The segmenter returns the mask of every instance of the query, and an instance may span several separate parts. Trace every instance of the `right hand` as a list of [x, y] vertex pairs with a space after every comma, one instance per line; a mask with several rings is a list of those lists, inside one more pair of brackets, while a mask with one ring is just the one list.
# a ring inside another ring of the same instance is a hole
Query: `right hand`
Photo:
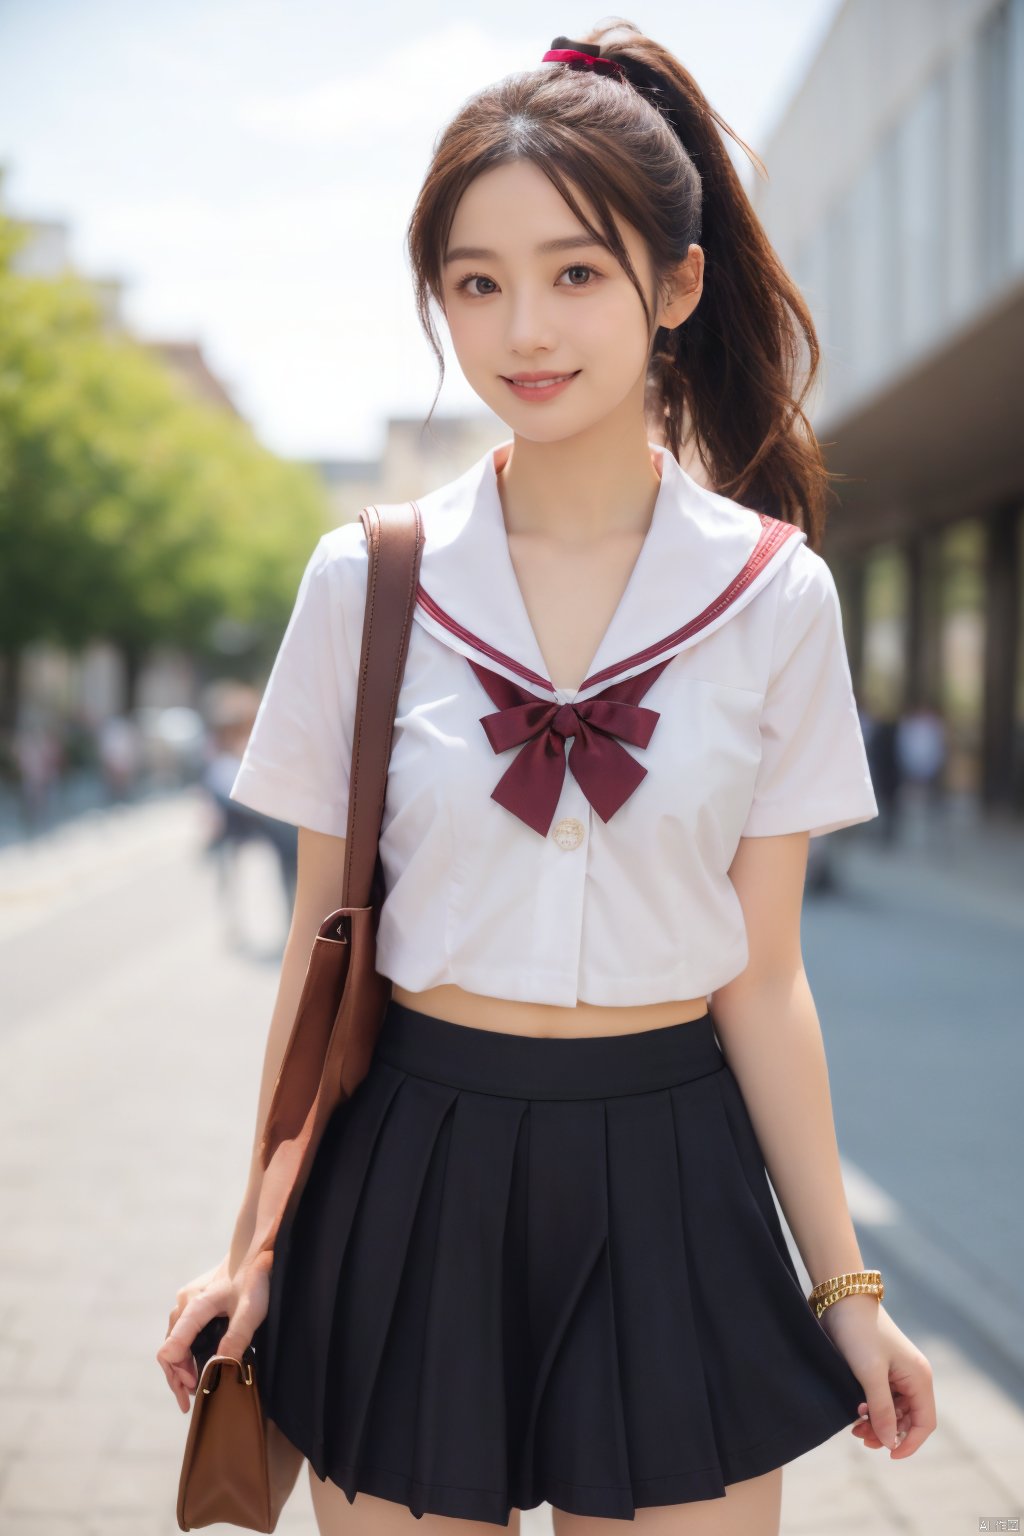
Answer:
[[180, 1289], [175, 1308], [170, 1312], [167, 1336], [155, 1355], [183, 1413], [189, 1413], [190, 1399], [198, 1386], [198, 1374], [191, 1346], [200, 1331], [214, 1316], [227, 1315], [228, 1326], [217, 1348], [218, 1353], [240, 1359], [269, 1309], [269, 1280], [273, 1257], [271, 1252], [264, 1251], [232, 1276], [227, 1255], [215, 1266]]

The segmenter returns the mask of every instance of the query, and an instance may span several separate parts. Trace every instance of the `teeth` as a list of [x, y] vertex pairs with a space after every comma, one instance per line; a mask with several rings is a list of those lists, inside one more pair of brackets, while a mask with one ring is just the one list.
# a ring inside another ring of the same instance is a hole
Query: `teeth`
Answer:
[[515, 380], [511, 381], [516, 383], [517, 387], [536, 388], [543, 388], [550, 387], [571, 377], [573, 375], [566, 375], [553, 378], [535, 381]]

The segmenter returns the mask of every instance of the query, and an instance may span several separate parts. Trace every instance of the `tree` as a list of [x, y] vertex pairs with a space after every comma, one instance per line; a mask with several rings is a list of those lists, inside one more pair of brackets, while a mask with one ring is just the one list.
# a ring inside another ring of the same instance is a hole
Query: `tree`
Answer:
[[227, 618], [252, 629], [254, 658], [263, 663], [285, 624], [305, 560], [330, 519], [324, 490], [311, 470], [278, 459], [259, 443], [246, 423], [192, 396], [175, 375], [133, 338], [106, 333], [98, 303], [86, 284], [72, 273], [55, 280], [24, 276], [13, 269], [20, 234], [0, 215], [0, 645], [8, 681], [2, 724], [16, 719], [18, 658], [26, 643], [42, 638], [75, 650], [94, 638], [107, 638], [121, 649], [131, 678], [150, 647], [169, 643], [201, 657], [217, 655], [216, 635]]

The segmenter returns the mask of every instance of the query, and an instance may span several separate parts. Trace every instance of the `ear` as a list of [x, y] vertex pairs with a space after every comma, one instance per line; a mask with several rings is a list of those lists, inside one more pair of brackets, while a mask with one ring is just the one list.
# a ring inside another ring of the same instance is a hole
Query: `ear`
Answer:
[[668, 275], [663, 284], [663, 295], [658, 315], [658, 325], [672, 330], [688, 319], [695, 309], [701, 297], [703, 289], [704, 255], [703, 248], [696, 244], [691, 244], [686, 255]]

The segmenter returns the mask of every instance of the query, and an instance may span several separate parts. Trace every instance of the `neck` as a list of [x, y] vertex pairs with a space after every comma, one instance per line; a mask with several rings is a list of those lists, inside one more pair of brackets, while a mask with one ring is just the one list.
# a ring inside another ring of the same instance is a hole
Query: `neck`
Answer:
[[577, 548], [610, 535], [644, 534], [649, 527], [661, 482], [649, 449], [645, 422], [636, 427], [609, 433], [606, 422], [597, 430], [546, 444], [516, 436], [502, 465], [498, 456], [497, 484], [508, 534], [547, 537]]

